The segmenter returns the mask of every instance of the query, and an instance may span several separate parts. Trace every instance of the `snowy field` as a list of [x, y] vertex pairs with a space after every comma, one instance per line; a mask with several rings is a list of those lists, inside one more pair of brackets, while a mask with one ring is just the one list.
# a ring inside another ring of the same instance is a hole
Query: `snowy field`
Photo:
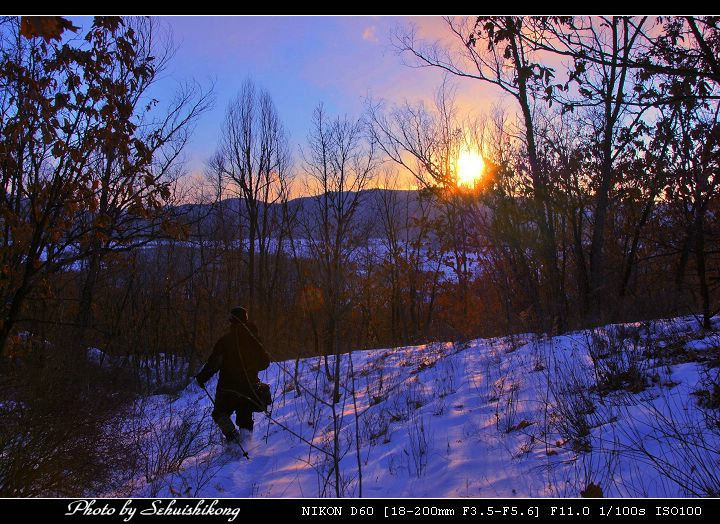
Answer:
[[720, 427], [719, 396], [720, 332], [701, 332], [694, 317], [618, 326], [548, 338], [529, 335], [359, 352], [341, 356], [340, 400], [332, 406], [332, 382], [320, 357], [299, 361], [298, 383], [293, 382], [295, 362], [273, 363], [262, 378], [272, 387], [274, 402], [270, 414], [255, 413], [255, 433], [245, 444], [250, 460], [225, 449], [209, 415], [212, 406], [204, 391], [193, 383], [177, 396], [153, 396], [144, 408], [158, 444], [149, 453], [167, 453], [166, 441], [179, 448], [184, 437], [195, 456], [176, 465], [173, 472], [140, 481], [132, 493], [147, 496], [268, 497], [362, 496], [367, 497], [578, 497], [582, 493], [621, 497], [718, 495]]
[[[422, 247], [416, 250], [409, 241], [400, 241], [397, 246], [400, 250], [399, 257], [409, 261], [416, 257], [420, 262], [419, 270], [433, 273], [437, 271], [440, 281], [457, 281], [458, 260], [451, 251], [443, 251], [440, 257], [437, 249]], [[343, 253], [343, 256], [360, 267], [377, 267], [385, 260], [389, 260], [391, 249], [386, 240], [378, 238], [370, 238], [364, 246], [354, 246]], [[276, 253], [280, 250], [288, 256], [295, 255], [301, 258], [312, 258], [314, 252], [322, 251], [324, 247], [320, 241], [303, 238], [287, 239], [280, 243], [275, 237], [267, 240], [266, 250], [270, 253]], [[474, 250], [464, 254], [466, 261], [465, 267], [459, 266], [470, 276], [480, 275], [488, 261], [484, 255], [480, 255]], [[202, 241], [206, 248], [229, 248], [247, 250], [249, 243], [246, 239], [226, 243], [219, 241]], [[195, 249], [199, 249], [200, 243], [192, 240], [178, 242], [174, 241], [172, 245]], [[151, 250], [170, 245], [167, 241], [154, 241], [143, 246], [142, 249]], [[259, 241], [255, 241], [256, 253], [261, 249]]]

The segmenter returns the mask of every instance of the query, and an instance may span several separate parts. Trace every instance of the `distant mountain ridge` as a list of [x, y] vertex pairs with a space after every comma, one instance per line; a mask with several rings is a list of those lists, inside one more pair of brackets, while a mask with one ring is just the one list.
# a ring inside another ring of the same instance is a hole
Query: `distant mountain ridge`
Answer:
[[[353, 228], [366, 227], [370, 236], [376, 238], [384, 235], [382, 214], [389, 205], [396, 210], [396, 222], [400, 228], [413, 223], [413, 218], [419, 218], [422, 214], [420, 190], [398, 190], [378, 188], [373, 188], [360, 191], [359, 203], [353, 219]], [[221, 225], [224, 220], [237, 224], [239, 215], [241, 223], [247, 223], [247, 211], [242, 197], [233, 197], [214, 204], [184, 204], [176, 207], [176, 216], [184, 222], [193, 225], [191, 235], [200, 233], [205, 236], [212, 235]], [[294, 233], [302, 235], [307, 231], [303, 224], [312, 224], [316, 218], [319, 208], [317, 196], [303, 196], [289, 200], [287, 204], [287, 212], [294, 222]], [[282, 204], [271, 203], [267, 205], [268, 220], [280, 221], [283, 210]], [[260, 219], [262, 222], [265, 206], [261, 204]], [[432, 217], [438, 213], [438, 209], [430, 209], [429, 212]]]

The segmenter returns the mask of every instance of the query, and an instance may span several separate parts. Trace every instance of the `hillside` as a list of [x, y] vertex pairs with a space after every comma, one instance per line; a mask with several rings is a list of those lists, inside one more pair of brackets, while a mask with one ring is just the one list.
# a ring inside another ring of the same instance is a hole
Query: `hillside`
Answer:
[[[720, 332], [700, 332], [692, 316], [669, 321], [613, 326], [550, 338], [527, 335], [471, 341], [463, 344], [444, 343], [353, 353], [351, 369], [348, 355], [342, 357], [343, 392], [336, 409], [341, 496], [359, 496], [358, 453], [362, 472], [362, 497], [577, 497], [586, 490], [614, 497], [685, 496], [716, 495], [720, 484], [718, 476], [718, 364], [720, 360]], [[225, 450], [209, 418], [210, 400], [194, 383], [175, 397], [157, 396], [146, 406], [146, 415], [156, 430], [164, 428], [157, 439], [177, 437], [179, 426], [196, 424], [195, 444], [202, 442], [202, 451], [171, 472], [134, 486], [136, 495], [227, 497], [299, 497], [336, 496], [333, 464], [333, 420], [329, 386], [320, 358], [311, 358], [299, 362], [299, 388], [292, 384], [294, 361], [273, 364], [263, 378], [271, 385], [275, 400], [271, 415], [255, 414], [255, 433], [245, 445], [251, 460]]]
[[[403, 227], [404, 223], [412, 224], [412, 219], [421, 217], [420, 193], [416, 190], [395, 190], [374, 188], [361, 191], [358, 200], [358, 207], [353, 216], [355, 227], [367, 228], [369, 235], [375, 238], [384, 236], [380, 216], [384, 214], [383, 209], [390, 206], [396, 211], [398, 223]], [[173, 213], [180, 221], [194, 223], [191, 234], [195, 234], [199, 230], [205, 235], [209, 235], [218, 228], [222, 220], [235, 221], [240, 217], [247, 217], [244, 202], [240, 197], [224, 199], [219, 205], [199, 204], [186, 204], [176, 207]], [[298, 237], [306, 236], [307, 232], [303, 224], [312, 224], [319, 210], [317, 197], [304, 196], [288, 200], [287, 211], [294, 224], [294, 234]], [[271, 203], [267, 205], [267, 212], [270, 219], [280, 220], [283, 212], [280, 204]], [[429, 217], [437, 217], [439, 210], [429, 207]], [[260, 223], [266, 207], [260, 203]], [[355, 194], [349, 191], [350, 198]]]

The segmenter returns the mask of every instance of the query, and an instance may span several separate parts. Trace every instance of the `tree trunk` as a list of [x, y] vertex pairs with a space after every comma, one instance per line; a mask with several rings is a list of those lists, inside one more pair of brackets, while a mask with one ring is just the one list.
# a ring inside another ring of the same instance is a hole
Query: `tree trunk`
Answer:
[[[559, 331], [565, 331], [566, 323], [561, 305], [560, 281], [557, 263], [555, 236], [551, 218], [548, 211], [548, 197], [538, 157], [532, 115], [530, 107], [526, 74], [519, 52], [516, 38], [513, 34], [510, 38], [510, 44], [516, 69], [518, 88], [518, 94], [517, 98], [520, 104], [524, 122], [526, 143], [533, 187], [534, 212], [537, 222], [541, 238], [541, 246], [540, 250], [544, 268], [549, 281], [551, 314], [549, 318], [539, 318], [544, 330], [550, 332], [556, 325]], [[506, 21], [509, 28], [515, 28], [515, 23], [511, 17], [507, 17]]]
[[703, 329], [711, 329], [711, 311], [709, 287], [707, 282], [704, 226], [703, 210], [700, 209], [695, 222], [695, 250], [696, 266], [700, 289], [702, 311], [703, 315]]

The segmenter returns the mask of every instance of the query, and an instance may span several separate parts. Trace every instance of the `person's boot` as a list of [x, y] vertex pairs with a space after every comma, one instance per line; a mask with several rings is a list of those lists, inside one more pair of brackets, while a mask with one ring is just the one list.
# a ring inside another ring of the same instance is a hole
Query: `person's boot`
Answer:
[[231, 434], [226, 436], [226, 444], [225, 448], [227, 453], [234, 457], [238, 458], [238, 459], [243, 457], [248, 458], [247, 452], [245, 447], [248, 436], [246, 430], [242, 430], [238, 431], [236, 430]]
[[242, 423], [238, 427], [240, 435], [241, 441], [243, 443], [247, 443], [251, 439], [254, 425], [252, 419], [248, 421], [241, 421]]

